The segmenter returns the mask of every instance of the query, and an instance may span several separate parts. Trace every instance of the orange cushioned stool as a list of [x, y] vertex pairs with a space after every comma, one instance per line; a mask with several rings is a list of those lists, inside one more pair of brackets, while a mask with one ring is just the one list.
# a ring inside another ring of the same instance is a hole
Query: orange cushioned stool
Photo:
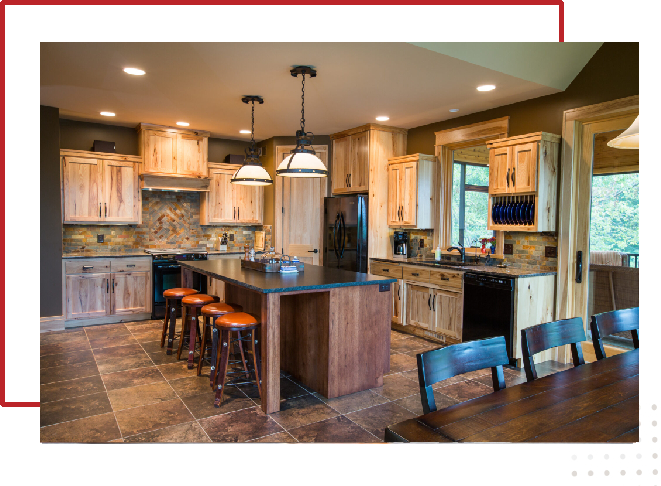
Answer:
[[213, 331], [212, 350], [212, 363], [216, 363], [217, 370], [214, 383], [215, 394], [214, 407], [218, 408], [221, 404], [225, 385], [239, 385], [251, 382], [226, 382], [231, 332], [245, 333], [250, 332], [250, 338], [242, 338], [251, 342], [251, 349], [256, 385], [261, 399], [261, 371], [260, 346], [257, 337], [260, 324], [259, 320], [251, 314], [240, 312], [226, 314], [216, 319]]
[[[199, 292], [197, 290], [190, 288], [172, 288], [164, 291], [163, 296], [165, 299], [165, 308], [166, 310], [161, 340], [161, 347], [164, 347], [166, 332], [169, 334], [168, 341], [167, 354], [171, 356], [173, 347], [173, 341], [175, 336], [176, 318], [176, 304], [185, 297]], [[182, 323], [183, 321], [183, 314], [182, 316]]]
[[210, 303], [218, 302], [219, 298], [215, 296], [203, 294], [196, 294], [187, 296], [182, 299], [182, 305], [185, 313], [182, 317], [182, 336], [179, 343], [177, 358], [179, 360], [183, 349], [185, 337], [188, 335], [187, 341], [189, 346], [188, 361], [188, 369], [193, 369], [194, 365], [194, 355], [196, 338], [200, 340], [198, 318], [198, 310]]
[[[243, 310], [242, 306], [235, 304], [230, 304], [223, 302], [218, 302], [205, 305], [201, 309], [201, 314], [204, 321], [204, 330], [202, 333], [202, 338], [200, 352], [200, 357], [198, 362], [197, 375], [200, 376], [201, 372], [202, 363], [207, 353], [207, 347], [212, 340], [210, 335], [212, 330], [213, 322], [216, 318], [229, 313], [240, 312]], [[238, 340], [238, 345], [245, 371], [247, 372], [247, 367], [245, 363], [245, 358], [242, 345], [240, 340]], [[210, 370], [211, 382], [211, 386], [213, 387], [214, 374], [216, 363], [210, 363], [211, 371]], [[239, 333], [239, 339], [241, 337]]]

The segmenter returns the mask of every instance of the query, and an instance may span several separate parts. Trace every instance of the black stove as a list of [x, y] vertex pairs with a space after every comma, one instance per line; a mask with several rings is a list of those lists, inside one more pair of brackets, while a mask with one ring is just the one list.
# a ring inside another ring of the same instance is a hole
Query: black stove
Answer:
[[[181, 267], [179, 262], [184, 261], [194, 261], [207, 260], [208, 255], [206, 250], [190, 249], [150, 249], [144, 251], [152, 256], [153, 293], [152, 314], [152, 319], [161, 319], [165, 317], [165, 299], [163, 296], [163, 292], [168, 289], [181, 287]], [[207, 289], [207, 279], [199, 274], [194, 272], [193, 277], [193, 287], [201, 293], [206, 293]], [[181, 317], [181, 310], [179, 307], [177, 316]]]

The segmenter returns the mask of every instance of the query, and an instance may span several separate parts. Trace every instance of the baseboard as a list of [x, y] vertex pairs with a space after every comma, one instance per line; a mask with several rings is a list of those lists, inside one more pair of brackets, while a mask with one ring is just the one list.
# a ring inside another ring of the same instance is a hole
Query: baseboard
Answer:
[[64, 330], [65, 328], [65, 316], [52, 316], [48, 317], [40, 317], [40, 333], [46, 332]]
[[69, 320], [64, 321], [64, 327], [65, 329], [80, 327], [94, 325], [107, 324], [125, 322], [131, 322], [151, 319], [151, 312], [143, 313], [127, 315], [120, 315], [106, 316], [101, 318]]

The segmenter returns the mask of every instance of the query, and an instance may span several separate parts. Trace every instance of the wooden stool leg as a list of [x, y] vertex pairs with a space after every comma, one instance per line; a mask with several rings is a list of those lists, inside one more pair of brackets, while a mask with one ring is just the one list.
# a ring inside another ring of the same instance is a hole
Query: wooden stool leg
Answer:
[[182, 313], [181, 330], [180, 334], [178, 350], [177, 355], [177, 360], [181, 360], [181, 354], [183, 350], [183, 345], [185, 336], [188, 329], [188, 317], [186, 314], [186, 306], [182, 304]]
[[241, 331], [237, 331], [238, 339], [238, 345], [244, 370], [246, 374], [246, 377], [249, 378], [249, 374], [246, 361], [241, 339], [242, 339]]
[[210, 316], [203, 316], [205, 320], [204, 329], [201, 333], [202, 334], [201, 339], [200, 355], [198, 363], [197, 372], [197, 376], [201, 375], [202, 362], [205, 356], [206, 352], [206, 338], [208, 326], [209, 326]]
[[217, 371], [215, 383], [216, 383], [216, 390], [214, 404], [214, 408], [219, 408], [222, 401], [225, 383], [229, 352], [229, 331], [223, 330], [221, 334], [221, 343], [220, 345], [221, 349], [220, 364]]
[[171, 356], [173, 348], [173, 342], [175, 334], [176, 322], [176, 300], [168, 300], [170, 307], [166, 307], [166, 316], [169, 312], [168, 337], [168, 342], [166, 354]]
[[198, 327], [197, 320], [197, 307], [193, 307], [190, 325], [189, 351], [188, 356], [188, 369], [194, 369], [194, 353], [196, 341], [196, 331]]
[[210, 381], [210, 385], [213, 391], [217, 365], [218, 367], [218, 354], [219, 334], [218, 330], [214, 326], [212, 332], [212, 343], [211, 360]]
[[165, 313], [163, 326], [161, 340], [161, 348], [163, 348], [165, 344], [165, 339], [168, 328], [169, 308], [169, 301], [166, 297], [165, 302], [165, 307], [166, 311]]
[[260, 398], [262, 398], [261, 391], [261, 354], [259, 350], [260, 346], [259, 339], [255, 339], [258, 329], [253, 329], [251, 332], [252, 350], [255, 372], [255, 376], [259, 394]]

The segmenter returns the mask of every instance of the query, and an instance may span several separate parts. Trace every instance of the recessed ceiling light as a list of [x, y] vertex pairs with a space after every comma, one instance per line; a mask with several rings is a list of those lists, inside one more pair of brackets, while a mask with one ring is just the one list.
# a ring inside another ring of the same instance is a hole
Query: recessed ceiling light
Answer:
[[495, 89], [496, 88], [495, 85], [484, 85], [477, 87], [477, 90], [480, 91], [490, 91]]
[[457, 112], [460, 110], [458, 109], [455, 108], [448, 110], [453, 113]]
[[243, 134], [251, 134], [251, 131], [249, 130], [247, 130], [243, 129], [245, 130], [240, 130], [240, 133]]
[[144, 75], [145, 73], [146, 72], [140, 69], [134, 68], [127, 67], [129, 68], [124, 68], [124, 72], [128, 74], [135, 75]]
[[101, 114], [99, 115], [106, 116], [115, 116], [115, 113], [111, 112], [108, 112], [104, 111], [99, 113]]
[[388, 121], [389, 119], [389, 117], [387, 116], [377, 116], [376, 119], [378, 121]]
[[181, 126], [188, 126], [191, 125], [187, 122], [176, 122], [176, 125]]

